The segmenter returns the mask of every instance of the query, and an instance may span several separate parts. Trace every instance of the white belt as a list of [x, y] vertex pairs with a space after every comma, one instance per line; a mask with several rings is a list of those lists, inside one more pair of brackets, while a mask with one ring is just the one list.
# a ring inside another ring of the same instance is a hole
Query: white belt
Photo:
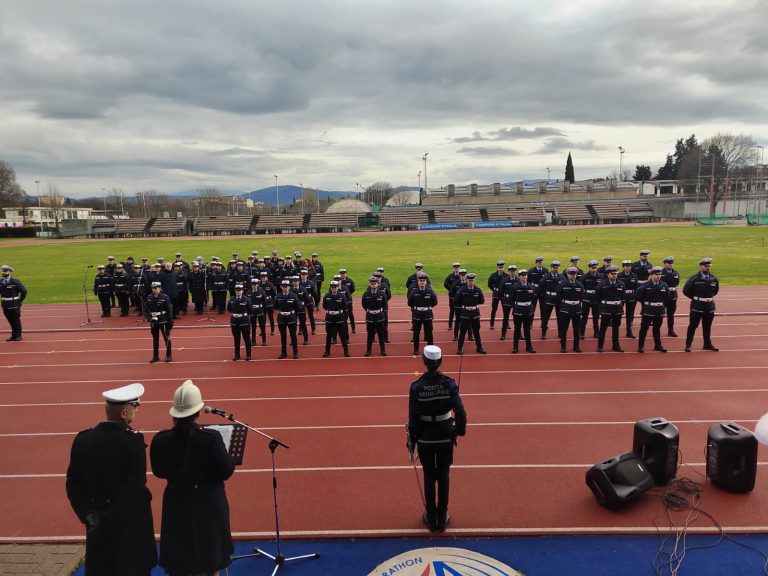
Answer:
[[383, 309], [377, 309], [375, 310], [367, 310], [368, 313], [373, 314], [377, 314], [381, 313]]
[[646, 304], [650, 306], [655, 307], [663, 306], [665, 304], [662, 302], [647, 302]]
[[463, 306], [462, 309], [470, 311], [477, 310], [478, 307], [476, 306]]
[[695, 296], [693, 299], [698, 301], [705, 302], [711, 302], [715, 299], [713, 298], [704, 298]]
[[585, 293], [588, 294], [593, 294], [597, 291], [593, 290], [585, 290]]
[[413, 310], [418, 311], [429, 311], [433, 309], [430, 307], [413, 307]]
[[622, 303], [622, 301], [603, 301], [603, 304], [608, 305], [621, 305]]
[[563, 303], [570, 305], [580, 305], [581, 303], [581, 301], [572, 301], [564, 300]]
[[514, 306], [529, 306], [533, 303], [531, 302], [515, 302]]
[[281, 315], [288, 316], [294, 314], [294, 312], [292, 311], [279, 311], [280, 316]]
[[233, 313], [232, 316], [234, 318], [239, 318], [243, 317], [248, 316], [248, 314], [238, 313]]
[[20, 298], [17, 296], [15, 297], [3, 297], [2, 300], [5, 301], [10, 301], [17, 300]]
[[421, 415], [420, 418], [421, 421], [430, 422], [439, 422], [449, 420], [452, 416], [452, 414], [449, 410], [449, 412], [442, 414], [434, 416], [425, 415]]

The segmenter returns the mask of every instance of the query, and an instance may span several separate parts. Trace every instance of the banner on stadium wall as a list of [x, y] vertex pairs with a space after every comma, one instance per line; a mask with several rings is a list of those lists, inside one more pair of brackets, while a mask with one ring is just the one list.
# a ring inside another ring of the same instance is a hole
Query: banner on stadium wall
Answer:
[[459, 228], [459, 225], [455, 223], [426, 223], [418, 225], [420, 230], [432, 230], [451, 229], [455, 229]]
[[474, 223], [474, 228], [495, 228], [512, 227], [519, 226], [519, 222], [507, 221], [480, 221]]

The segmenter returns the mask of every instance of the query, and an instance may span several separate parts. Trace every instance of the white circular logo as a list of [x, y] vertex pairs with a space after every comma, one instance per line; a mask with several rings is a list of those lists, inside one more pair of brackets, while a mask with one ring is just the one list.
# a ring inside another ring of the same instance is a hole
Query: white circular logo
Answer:
[[524, 576], [520, 572], [490, 557], [466, 549], [445, 547], [441, 548], [435, 547], [418, 549], [405, 552], [378, 565], [368, 576], [516, 576]]

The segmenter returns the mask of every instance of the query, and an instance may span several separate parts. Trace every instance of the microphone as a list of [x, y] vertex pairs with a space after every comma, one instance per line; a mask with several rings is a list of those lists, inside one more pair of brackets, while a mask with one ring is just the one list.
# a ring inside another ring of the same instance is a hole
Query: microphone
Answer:
[[215, 414], [220, 416], [227, 417], [227, 415], [225, 411], [209, 406], [205, 406], [204, 408], [204, 412], [210, 414]]

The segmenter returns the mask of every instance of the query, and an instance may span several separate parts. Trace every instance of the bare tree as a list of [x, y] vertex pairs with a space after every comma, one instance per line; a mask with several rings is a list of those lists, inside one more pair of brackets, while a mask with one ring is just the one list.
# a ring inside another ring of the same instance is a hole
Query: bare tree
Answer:
[[198, 190], [197, 200], [198, 206], [198, 215], [209, 216], [215, 216], [222, 215], [222, 212], [226, 210], [226, 206], [222, 199], [222, 194], [215, 186], [206, 186]]
[[14, 168], [8, 163], [4, 161], [0, 161], [0, 205], [11, 205], [19, 203], [26, 194], [21, 187], [16, 181], [16, 174]]
[[362, 198], [370, 204], [376, 204], [382, 207], [392, 195], [393, 191], [391, 184], [388, 182], [376, 182], [366, 188]]

